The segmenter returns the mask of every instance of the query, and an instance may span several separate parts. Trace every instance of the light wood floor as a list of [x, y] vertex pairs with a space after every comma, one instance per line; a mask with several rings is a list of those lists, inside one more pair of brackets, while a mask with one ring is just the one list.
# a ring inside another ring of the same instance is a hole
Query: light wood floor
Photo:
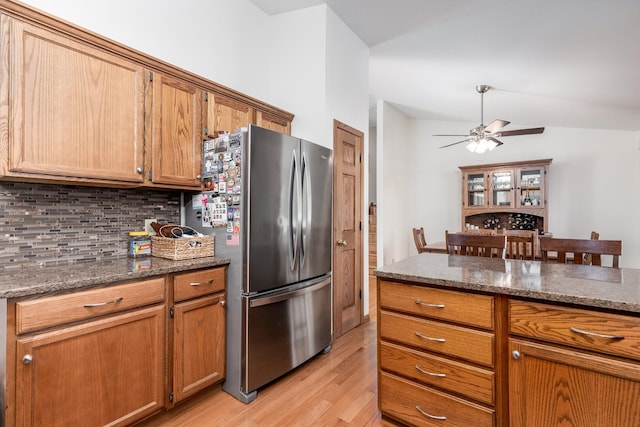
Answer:
[[375, 309], [371, 312], [372, 320], [354, 329], [336, 340], [329, 354], [319, 356], [258, 392], [257, 400], [245, 405], [219, 389], [202, 394], [168, 412], [159, 415], [145, 422], [142, 426], [239, 426], [390, 426], [394, 425], [381, 419], [377, 406], [376, 371], [376, 330]]

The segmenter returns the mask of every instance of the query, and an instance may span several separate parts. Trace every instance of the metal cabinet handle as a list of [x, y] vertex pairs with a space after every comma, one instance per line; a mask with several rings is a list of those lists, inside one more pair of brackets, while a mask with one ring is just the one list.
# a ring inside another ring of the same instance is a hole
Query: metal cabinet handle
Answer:
[[515, 350], [513, 351], [512, 352], [512, 356], [515, 360], [519, 360], [521, 357], [521, 353], [519, 351]]
[[136, 170], [136, 171], [138, 174], [142, 174], [144, 171], [145, 170], [141, 167], [137, 167]]
[[616, 340], [621, 340], [625, 339], [625, 337], [621, 335], [609, 335], [586, 331], [573, 327], [568, 328], [573, 332], [577, 333], [582, 335], [593, 336], [601, 338]]
[[427, 306], [428, 307], [441, 308], [445, 308], [445, 304], [440, 304], [426, 303], [419, 300], [416, 300], [415, 303], [419, 305]]
[[347, 244], [346, 240], [337, 240], [337, 242], [336, 242], [338, 246], [346, 246]]
[[210, 280], [203, 282], [192, 282], [188, 285], [193, 286], [209, 285], [214, 283], [214, 279], [210, 279]]
[[429, 414], [420, 408], [417, 404], [415, 408], [423, 415], [431, 419], [441, 420], [445, 420], [447, 419], [446, 416], [438, 416]]
[[87, 304], [84, 305], [85, 308], [89, 308], [102, 306], [110, 304], [115, 304], [120, 302], [123, 301], [124, 298], [123, 297], [119, 297], [113, 300], [104, 302]]
[[22, 363], [25, 365], [28, 365], [32, 363], [33, 359], [33, 355], [29, 354], [25, 354], [22, 359]]
[[436, 338], [425, 336], [419, 333], [420, 332], [415, 332], [415, 335], [420, 338], [426, 339], [432, 341], [441, 342], [443, 343], [447, 341], [443, 338]]
[[201, 181], [202, 180], [202, 176], [201, 175], [197, 175], [196, 178], [197, 180]]
[[415, 368], [420, 372], [424, 374], [436, 377], [446, 377], [446, 374], [440, 373], [434, 373], [427, 371], [423, 369], [418, 365], [415, 365]]
[[223, 308], [226, 304], [226, 301], [225, 300], [221, 300], [223, 301], [220, 301], [220, 304]]

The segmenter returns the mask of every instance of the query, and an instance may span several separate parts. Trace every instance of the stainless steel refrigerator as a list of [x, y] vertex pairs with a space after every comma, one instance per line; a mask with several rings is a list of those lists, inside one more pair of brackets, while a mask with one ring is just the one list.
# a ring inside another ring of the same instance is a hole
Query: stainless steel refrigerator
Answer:
[[331, 243], [332, 193], [332, 150], [313, 143], [259, 127], [251, 126], [246, 130], [205, 142], [203, 146], [205, 193], [184, 194], [184, 224], [204, 233], [215, 235], [215, 256], [231, 258], [227, 279], [227, 319], [226, 378], [222, 388], [246, 404], [256, 398], [258, 389], [321, 352], [329, 350], [332, 340]]

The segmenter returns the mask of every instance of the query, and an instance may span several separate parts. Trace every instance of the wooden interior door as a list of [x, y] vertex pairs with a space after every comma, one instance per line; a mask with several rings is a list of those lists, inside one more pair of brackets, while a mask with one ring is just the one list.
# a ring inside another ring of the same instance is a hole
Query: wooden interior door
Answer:
[[334, 243], [333, 255], [334, 315], [334, 339], [362, 323], [363, 317], [362, 292], [363, 250], [362, 219], [363, 194], [362, 185], [363, 180], [362, 155], [364, 134], [344, 124], [334, 120], [334, 223], [333, 227]]

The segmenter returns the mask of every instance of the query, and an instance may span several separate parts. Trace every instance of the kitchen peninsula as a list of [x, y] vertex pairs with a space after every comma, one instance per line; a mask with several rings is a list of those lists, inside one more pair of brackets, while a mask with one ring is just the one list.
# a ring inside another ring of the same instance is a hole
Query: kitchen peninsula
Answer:
[[424, 253], [376, 270], [378, 285], [378, 406], [385, 417], [413, 425], [427, 425], [445, 418], [450, 426], [550, 426], [559, 425], [604, 426], [640, 426], [640, 270], [495, 259]]
[[174, 405], [206, 387], [221, 383], [225, 377], [225, 313], [226, 277], [229, 258], [207, 257], [175, 261], [154, 257], [142, 258], [119, 258], [108, 261], [47, 267], [17, 268], [0, 272], [0, 384], [0, 425], [127, 425]]

